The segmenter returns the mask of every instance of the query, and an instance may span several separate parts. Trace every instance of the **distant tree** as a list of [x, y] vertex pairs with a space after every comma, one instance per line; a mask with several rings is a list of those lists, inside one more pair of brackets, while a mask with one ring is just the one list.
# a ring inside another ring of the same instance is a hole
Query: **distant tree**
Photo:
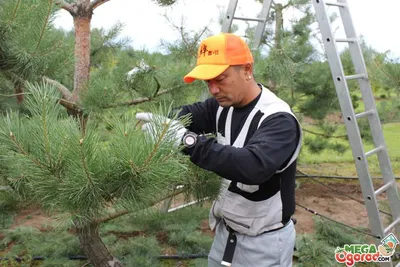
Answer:
[[377, 98], [385, 98], [378, 102], [378, 108], [380, 115], [380, 117], [383, 122], [400, 121], [400, 106], [399, 102], [400, 98], [400, 59], [394, 57], [390, 55], [389, 51], [385, 53], [375, 54], [371, 61], [370, 66], [370, 76], [373, 82], [378, 85], [381, 90], [380, 93], [375, 94]]
[[373, 65], [374, 69], [373, 77], [381, 82], [384, 89], [390, 93], [391, 89], [400, 98], [400, 58], [394, 58], [389, 55], [389, 53], [383, 53], [381, 54], [376, 54], [373, 58]]
[[[312, 26], [316, 19], [310, 2], [306, 0], [292, 0], [282, 3], [273, 3], [259, 52], [264, 53], [256, 53], [256, 59], [255, 74], [257, 79], [289, 103], [300, 118], [310, 118], [318, 129], [317, 131], [309, 129], [309, 122], [302, 125], [305, 133], [305, 144], [311, 153], [319, 153], [326, 149], [333, 149], [343, 153], [345, 147], [337, 143], [337, 128], [334, 124], [326, 122], [326, 118], [329, 114], [338, 112], [339, 106], [337, 97], [328, 63], [316, 46], [319, 36]], [[295, 18], [291, 18], [285, 26], [284, 12], [288, 10], [298, 13]], [[249, 37], [254, 29], [247, 29]], [[347, 139], [342, 134], [339, 139]]]

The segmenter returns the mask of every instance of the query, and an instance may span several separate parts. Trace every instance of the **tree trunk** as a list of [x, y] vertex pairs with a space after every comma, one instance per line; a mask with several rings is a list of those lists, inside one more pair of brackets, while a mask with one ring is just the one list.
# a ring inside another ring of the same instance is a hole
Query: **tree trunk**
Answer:
[[16, 96], [17, 102], [19, 104], [23, 102], [24, 98], [24, 92], [22, 84], [21, 84], [18, 82], [14, 84], [14, 92]]
[[75, 64], [74, 87], [72, 99], [72, 102], [76, 103], [79, 102], [79, 97], [82, 92], [87, 89], [87, 87], [90, 75], [89, 71], [90, 61], [90, 36], [91, 12], [83, 11], [80, 9], [78, 14], [73, 18], [74, 22], [75, 32]]
[[276, 16], [275, 27], [275, 37], [274, 35], [275, 47], [277, 49], [281, 49], [282, 47], [281, 41], [283, 26], [283, 10], [284, 8], [282, 4], [275, 4], [275, 9], [274, 7]]
[[[84, 137], [87, 122], [87, 118], [80, 109], [75, 107], [79, 105], [81, 93], [86, 91], [89, 82], [90, 74], [90, 44], [91, 34], [90, 30], [92, 15], [94, 7], [89, 0], [78, 0], [72, 4], [64, 3], [64, 9], [70, 12], [73, 17], [75, 33], [75, 42], [74, 53], [75, 61], [74, 86], [71, 98], [67, 100], [77, 105], [67, 112], [80, 120], [82, 133]], [[111, 254], [103, 242], [99, 234], [99, 223], [92, 222], [84, 226], [76, 228], [76, 233], [79, 239], [83, 251], [91, 263], [95, 267], [121, 267], [125, 266]], [[92, 3], [96, 3], [96, 7], [109, 0], [97, 0]]]
[[292, 87], [290, 89], [291, 91], [291, 93], [292, 105], [295, 101], [295, 95], [294, 88]]
[[[283, 10], [284, 8], [282, 4], [278, 3], [274, 4], [275, 18], [275, 28], [274, 43], [274, 47], [279, 53], [282, 48], [282, 44], [281, 38], [282, 40], [283, 20]], [[277, 87], [277, 82], [271, 79], [268, 82], [268, 86], [271, 91], [275, 91]]]
[[[75, 35], [75, 41], [74, 54], [75, 60], [74, 83], [74, 87], [70, 101], [76, 104], [79, 104], [82, 92], [86, 91], [89, 82], [90, 74], [90, 51], [91, 33], [90, 29], [93, 10], [90, 4], [90, 0], [80, 0], [76, 2], [76, 11], [72, 14], [74, 23]], [[69, 113], [79, 118], [83, 135], [85, 135], [87, 119], [83, 114], [81, 110], [70, 110]]]
[[91, 263], [94, 267], [123, 267], [124, 265], [115, 258], [113, 256], [108, 250], [104, 244], [99, 234], [99, 224], [95, 223], [91, 223], [81, 228], [77, 228], [77, 234], [82, 248], [85, 254], [88, 258]]

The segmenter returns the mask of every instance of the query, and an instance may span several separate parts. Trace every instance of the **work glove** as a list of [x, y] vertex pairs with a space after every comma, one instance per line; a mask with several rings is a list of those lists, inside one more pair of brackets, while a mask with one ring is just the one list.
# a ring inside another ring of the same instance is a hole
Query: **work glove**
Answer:
[[165, 128], [168, 123], [168, 127], [167, 132], [165, 132], [163, 136], [163, 140], [171, 142], [176, 146], [180, 145], [182, 141], [182, 138], [187, 131], [187, 130], [180, 122], [176, 120], [172, 120], [168, 118], [163, 116], [150, 113], [136, 113], [136, 119], [146, 122], [142, 126], [142, 130], [151, 137], [154, 142], [159, 139], [162, 132]]

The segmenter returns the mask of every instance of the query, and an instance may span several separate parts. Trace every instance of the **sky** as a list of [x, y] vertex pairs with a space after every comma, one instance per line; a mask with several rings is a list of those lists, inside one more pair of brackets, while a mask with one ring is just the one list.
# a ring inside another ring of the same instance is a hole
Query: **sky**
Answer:
[[[155, 51], [160, 50], [160, 40], [173, 41], [179, 39], [179, 32], [164, 18], [165, 13], [173, 24], [180, 26], [183, 18], [185, 28], [192, 31], [197, 31], [205, 26], [209, 27], [212, 33], [220, 33], [221, 27], [218, 21], [220, 15], [225, 13], [230, 0], [180, 0], [174, 6], [167, 8], [161, 8], [151, 0], [111, 0], [95, 10], [92, 21], [92, 27], [108, 29], [118, 21], [124, 24], [122, 35], [130, 38], [132, 46], [137, 49], [145, 49], [149, 51]], [[365, 38], [366, 42], [376, 50], [382, 52], [390, 50], [390, 54], [395, 57], [400, 57], [400, 36], [397, 32], [397, 27], [400, 23], [400, 0], [382, 0], [378, 1], [372, 0], [347, 0], [355, 28], [357, 33]], [[255, 17], [261, 9], [261, 5], [252, 0], [239, 0], [236, 16]], [[73, 25], [71, 16], [65, 11], [60, 11], [55, 21], [56, 26], [66, 29], [72, 29]], [[344, 37], [342, 26], [339, 24], [334, 26], [336, 37]], [[297, 14], [289, 10], [283, 14], [287, 22]], [[333, 12], [336, 7], [330, 7], [328, 11]], [[274, 0], [278, 2], [286, 3], [284, 0]]]

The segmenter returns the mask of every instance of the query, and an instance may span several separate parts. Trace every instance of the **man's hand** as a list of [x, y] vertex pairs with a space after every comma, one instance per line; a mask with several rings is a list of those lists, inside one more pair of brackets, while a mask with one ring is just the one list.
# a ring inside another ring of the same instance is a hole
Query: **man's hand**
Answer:
[[[187, 130], [180, 122], [176, 120], [172, 120], [163, 116], [158, 115], [150, 113], [136, 113], [136, 119], [147, 122], [142, 125], [142, 129], [145, 133], [149, 134], [154, 141], [161, 137], [159, 136], [163, 134], [163, 139], [173, 142], [175, 146], [179, 146], [181, 143], [183, 135], [185, 134]], [[163, 129], [168, 129], [164, 134]]]

